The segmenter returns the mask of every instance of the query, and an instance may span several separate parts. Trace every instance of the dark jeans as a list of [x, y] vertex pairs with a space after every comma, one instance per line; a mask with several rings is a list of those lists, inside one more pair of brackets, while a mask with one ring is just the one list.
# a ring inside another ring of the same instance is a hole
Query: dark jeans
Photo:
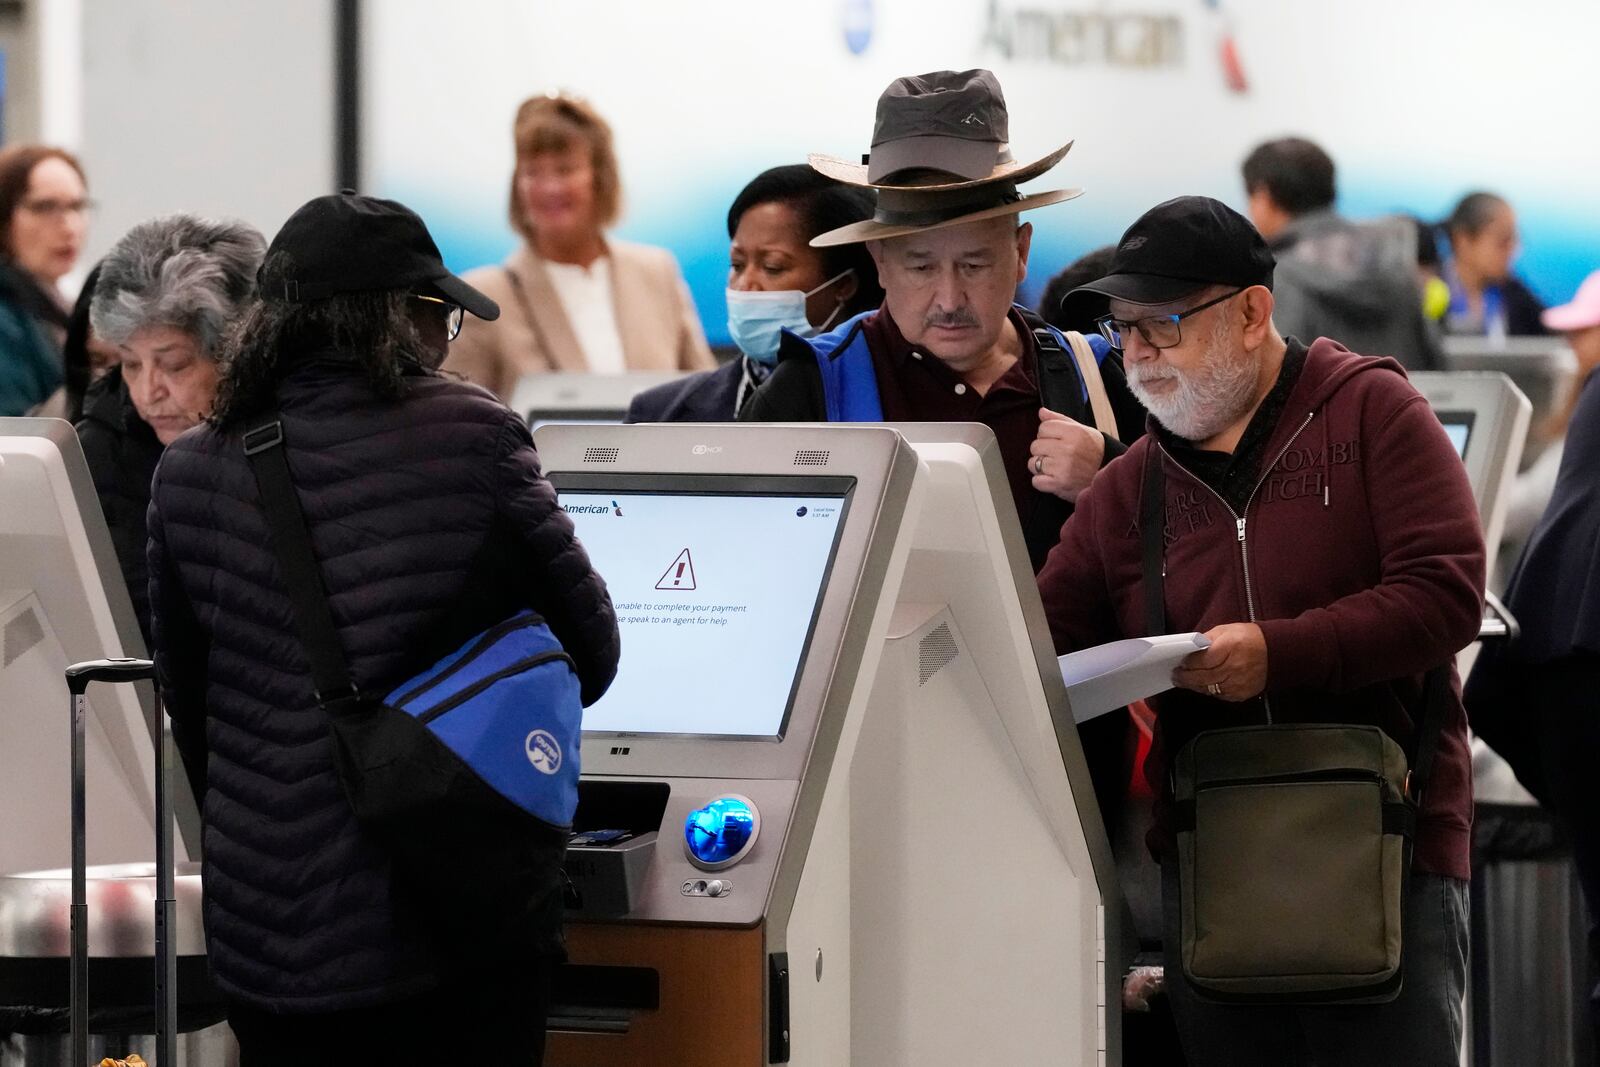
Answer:
[[536, 967], [510, 981], [449, 987], [423, 997], [369, 1008], [309, 1015], [274, 1014], [240, 1004], [230, 1005], [228, 1020], [240, 1045], [240, 1067], [348, 1067], [353, 1064], [407, 1063], [428, 1064], [492, 1064], [496, 1067], [539, 1067], [543, 1061], [549, 973]]
[[[1580, 880], [1589, 920], [1588, 947], [1592, 981], [1600, 967], [1600, 802], [1596, 799], [1594, 779], [1600, 756], [1600, 657], [1582, 655], [1527, 669], [1526, 719], [1536, 736], [1538, 764], [1546, 804], [1565, 825], [1571, 840], [1574, 865]], [[1590, 1013], [1596, 1048], [1600, 1050], [1600, 980], [1590, 987]]]
[[1184, 979], [1181, 967], [1176, 864], [1163, 863], [1163, 898], [1166, 988], [1189, 1067], [1354, 1067], [1458, 1067], [1464, 1027], [1464, 995], [1468, 957], [1468, 882], [1424, 873], [1411, 876], [1403, 917], [1403, 989], [1390, 1003], [1332, 1007], [1242, 1007], [1202, 1001]]

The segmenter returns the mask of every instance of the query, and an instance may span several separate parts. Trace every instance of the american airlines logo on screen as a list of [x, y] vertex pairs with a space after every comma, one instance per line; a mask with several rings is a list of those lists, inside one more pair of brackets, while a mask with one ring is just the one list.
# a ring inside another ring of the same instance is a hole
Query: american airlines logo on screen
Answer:
[[560, 505], [561, 510], [569, 514], [586, 515], [590, 514], [599, 515], [613, 515], [618, 518], [623, 517], [623, 512], [619, 504], [614, 499], [610, 506], [600, 505], [572, 504], [564, 504]]

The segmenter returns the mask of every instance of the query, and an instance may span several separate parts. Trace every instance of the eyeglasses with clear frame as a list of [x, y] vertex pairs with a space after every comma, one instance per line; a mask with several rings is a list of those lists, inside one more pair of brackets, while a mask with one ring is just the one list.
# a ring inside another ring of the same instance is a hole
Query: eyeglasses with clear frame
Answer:
[[464, 319], [464, 308], [460, 305], [438, 297], [419, 294], [410, 294], [411, 299], [440, 307], [444, 310], [446, 316], [447, 342], [455, 340], [460, 334]]
[[1123, 320], [1107, 315], [1097, 320], [1097, 325], [1102, 336], [1116, 349], [1123, 350], [1123, 336], [1133, 330], [1137, 330], [1147, 344], [1156, 349], [1172, 348], [1181, 343], [1181, 325], [1182, 320], [1238, 295], [1245, 290], [1239, 289], [1222, 295], [1182, 312], [1148, 316], [1133, 320]]

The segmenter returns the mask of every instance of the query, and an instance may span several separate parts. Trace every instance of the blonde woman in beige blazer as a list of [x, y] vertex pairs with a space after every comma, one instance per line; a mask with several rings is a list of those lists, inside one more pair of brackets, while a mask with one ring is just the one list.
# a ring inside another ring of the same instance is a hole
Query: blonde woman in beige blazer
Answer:
[[513, 125], [517, 161], [511, 184], [509, 216], [525, 243], [500, 265], [468, 272], [464, 278], [498, 303], [503, 313], [495, 322], [472, 321], [452, 344], [445, 367], [507, 399], [521, 375], [551, 371], [703, 370], [716, 366], [676, 259], [666, 249], [607, 239], [603, 233], [620, 211], [620, 180], [609, 127], [587, 102], [563, 95], [540, 95], [522, 103]]

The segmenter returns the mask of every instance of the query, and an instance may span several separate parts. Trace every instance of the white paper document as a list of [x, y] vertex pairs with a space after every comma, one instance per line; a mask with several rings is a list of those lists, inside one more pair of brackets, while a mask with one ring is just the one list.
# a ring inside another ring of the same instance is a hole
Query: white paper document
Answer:
[[1172, 671], [1190, 654], [1209, 647], [1209, 640], [1199, 633], [1186, 633], [1115, 641], [1059, 657], [1058, 661], [1076, 722], [1081, 723], [1140, 699], [1155, 695], [1173, 688]]

